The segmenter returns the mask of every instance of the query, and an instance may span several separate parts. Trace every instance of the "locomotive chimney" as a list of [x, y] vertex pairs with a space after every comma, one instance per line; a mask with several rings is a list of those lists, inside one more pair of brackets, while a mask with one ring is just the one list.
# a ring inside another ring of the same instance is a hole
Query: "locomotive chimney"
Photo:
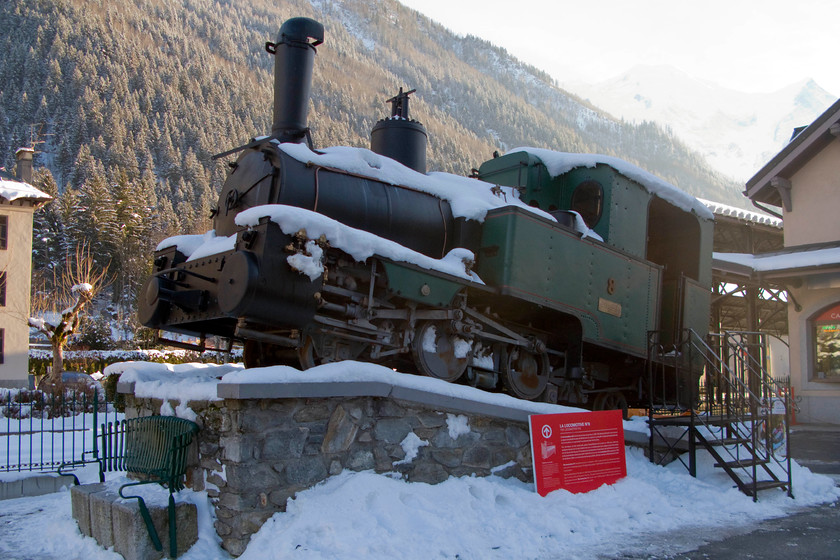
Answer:
[[282, 142], [302, 143], [308, 137], [307, 116], [316, 47], [324, 41], [324, 28], [322, 24], [309, 18], [298, 17], [287, 20], [280, 28], [276, 43], [266, 42], [266, 51], [275, 56], [274, 97], [274, 106], [272, 135]]
[[426, 173], [426, 156], [427, 134], [423, 125], [419, 122], [409, 118], [409, 95], [417, 90], [411, 90], [405, 93], [401, 87], [399, 93], [387, 101], [392, 104], [391, 117], [377, 122], [371, 132], [371, 151], [395, 160], [420, 173]]

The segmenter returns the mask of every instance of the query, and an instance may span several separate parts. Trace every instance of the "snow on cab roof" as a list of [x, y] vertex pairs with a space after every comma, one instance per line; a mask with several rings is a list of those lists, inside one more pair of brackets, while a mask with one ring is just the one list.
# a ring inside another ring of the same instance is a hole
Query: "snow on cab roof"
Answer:
[[489, 210], [509, 206], [516, 206], [553, 221], [551, 215], [536, 208], [529, 206], [519, 199], [516, 189], [509, 187], [501, 187], [476, 179], [440, 172], [434, 172], [423, 174], [413, 170], [392, 159], [375, 153], [367, 149], [342, 146], [330, 147], [314, 152], [302, 144], [273, 142], [281, 150], [298, 161], [336, 169], [373, 178], [389, 184], [405, 187], [433, 195], [449, 201], [453, 216], [482, 221]]
[[558, 152], [546, 149], [527, 147], [520, 147], [511, 150], [506, 153], [525, 152], [540, 159], [552, 177], [556, 177], [578, 167], [594, 168], [599, 164], [607, 165], [625, 176], [638, 183], [650, 193], [670, 203], [687, 212], [693, 212], [704, 219], [713, 220], [714, 216], [708, 208], [699, 200], [660, 178], [630, 163], [615, 157], [598, 154], [585, 154]]
[[0, 196], [10, 202], [19, 199], [42, 200], [51, 200], [51, 196], [37, 189], [33, 186], [27, 183], [3, 178], [0, 178]]

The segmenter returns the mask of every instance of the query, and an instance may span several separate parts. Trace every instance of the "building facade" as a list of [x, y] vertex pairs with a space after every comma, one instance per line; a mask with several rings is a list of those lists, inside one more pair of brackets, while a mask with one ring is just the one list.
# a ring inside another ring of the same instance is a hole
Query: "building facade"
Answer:
[[782, 215], [784, 222], [784, 249], [770, 253], [729, 259], [729, 267], [753, 278], [781, 286], [787, 290], [791, 380], [799, 408], [797, 421], [840, 424], [840, 100], [806, 128], [797, 134], [788, 145], [747, 182], [746, 194], [758, 207], [773, 210]]
[[17, 152], [17, 165], [18, 179], [0, 174], [0, 387], [28, 387], [28, 364], [30, 295], [31, 283], [33, 214], [40, 205], [50, 200], [50, 196], [30, 186], [33, 150], [22, 149]]

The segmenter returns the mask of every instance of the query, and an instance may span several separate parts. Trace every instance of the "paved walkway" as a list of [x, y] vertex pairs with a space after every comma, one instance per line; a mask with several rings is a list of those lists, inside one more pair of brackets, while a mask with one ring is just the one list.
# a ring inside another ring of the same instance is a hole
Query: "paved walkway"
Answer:
[[[840, 502], [810, 508], [789, 516], [766, 521], [751, 527], [741, 527], [736, 534], [707, 533], [681, 534], [662, 541], [649, 543], [644, 549], [628, 553], [620, 558], [627, 560], [739, 560], [747, 559], [776, 560], [806, 559], [811, 560], [840, 560]], [[791, 455], [802, 465], [814, 472], [831, 476], [840, 486], [840, 425], [797, 425], [791, 429]], [[795, 496], [797, 483], [794, 478], [793, 485]], [[696, 543], [708, 543], [698, 547]], [[678, 550], [689, 552], [672, 552]]]

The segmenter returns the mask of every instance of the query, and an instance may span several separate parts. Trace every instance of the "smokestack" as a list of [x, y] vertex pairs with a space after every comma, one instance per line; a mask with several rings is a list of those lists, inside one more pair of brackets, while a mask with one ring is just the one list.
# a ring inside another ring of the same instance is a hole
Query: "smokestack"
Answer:
[[282, 142], [302, 143], [308, 136], [307, 120], [310, 92], [316, 47], [324, 41], [324, 28], [322, 24], [309, 18], [298, 17], [287, 20], [280, 28], [276, 43], [266, 42], [266, 50], [275, 57], [274, 96], [274, 107], [272, 135]]
[[20, 148], [15, 152], [16, 160], [16, 175], [19, 180], [26, 183], [32, 183], [32, 171], [34, 151], [32, 148]]

